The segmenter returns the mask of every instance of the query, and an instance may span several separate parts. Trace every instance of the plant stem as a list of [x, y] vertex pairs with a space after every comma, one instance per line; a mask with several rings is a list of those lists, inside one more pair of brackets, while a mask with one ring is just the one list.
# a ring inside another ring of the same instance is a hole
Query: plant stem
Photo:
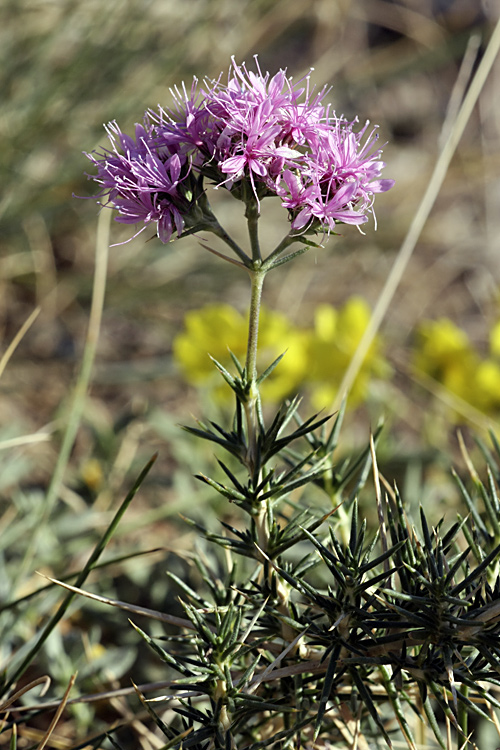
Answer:
[[[463, 701], [460, 700], [458, 710], [458, 721], [460, 730], [457, 734], [457, 748], [469, 747], [469, 743], [467, 740], [463, 743], [464, 738], [467, 738], [468, 732], [468, 711]], [[467, 685], [463, 685], [458, 689], [466, 698], [468, 697], [469, 689]]]
[[259, 206], [256, 199], [252, 196], [247, 199], [246, 205], [245, 216], [247, 220], [248, 229], [252, 255], [252, 259], [256, 265], [256, 263], [260, 264], [262, 260], [258, 235], [258, 221], [260, 217]]
[[291, 245], [296, 242], [300, 241], [302, 239], [300, 235], [294, 235], [290, 233], [286, 235], [264, 261], [266, 267], [271, 267], [272, 263]]
[[223, 228], [217, 220], [209, 229], [217, 236], [225, 242], [231, 249], [242, 261], [247, 268], [250, 263], [250, 258], [239, 246]]
[[266, 271], [257, 270], [249, 270], [251, 281], [251, 295], [249, 315], [249, 323], [246, 362], [246, 374], [248, 390], [248, 395], [244, 406], [246, 415], [248, 431], [248, 450], [247, 459], [249, 471], [254, 472], [257, 443], [257, 410], [259, 395], [257, 380], [257, 364], [259, 321], [262, 291]]
[[265, 276], [265, 273], [259, 269], [250, 271], [251, 281], [251, 294], [249, 316], [249, 324], [246, 363], [246, 370], [248, 382], [256, 387], [257, 373], [257, 363], [259, 320], [263, 285]]
[[[262, 259], [258, 235], [259, 203], [253, 196], [247, 196], [245, 214], [247, 221], [253, 264], [248, 268], [251, 280], [251, 292], [246, 364], [247, 398], [244, 404], [247, 424], [247, 465], [250, 477], [260, 483], [261, 477], [257, 462], [257, 447], [260, 401], [257, 366], [259, 323], [262, 292], [265, 276], [271, 265]], [[270, 513], [269, 500], [262, 500], [258, 505], [253, 516], [255, 525], [257, 543], [262, 552], [267, 555], [270, 531]], [[287, 588], [278, 576], [277, 581], [277, 590], [280, 611], [285, 615], [289, 615], [288, 596]], [[296, 240], [288, 234], [269, 257], [275, 258]], [[292, 641], [297, 634], [288, 624], [282, 624], [282, 635], [286, 643]], [[272, 589], [272, 580], [276, 574], [270, 565], [268, 575], [269, 588]], [[261, 563], [265, 564], [264, 556]]]

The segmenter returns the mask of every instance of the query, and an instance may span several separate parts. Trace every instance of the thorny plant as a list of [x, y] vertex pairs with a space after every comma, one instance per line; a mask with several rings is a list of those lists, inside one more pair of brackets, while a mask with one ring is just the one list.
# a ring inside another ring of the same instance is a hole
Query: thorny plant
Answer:
[[[204, 592], [173, 576], [182, 593], [185, 620], [158, 613], [158, 619], [176, 624], [177, 634], [155, 638], [133, 625], [174, 675], [165, 716], [139, 692], [139, 696], [165, 738], [165, 747], [205, 750], [275, 748], [365, 748], [391, 745], [394, 736], [416, 749], [429, 726], [442, 748], [475, 746], [467, 722], [471, 713], [489, 719], [500, 705], [491, 691], [500, 686], [500, 615], [498, 567], [500, 556], [499, 444], [493, 456], [483, 446], [489, 469], [486, 486], [473, 471], [476, 499], [459, 483], [471, 515], [445, 530], [442, 523], [430, 528], [422, 509], [419, 532], [408, 517], [398, 490], [386, 483], [383, 495], [375, 458], [376, 435], [356, 460], [338, 464], [337, 449], [343, 410], [332, 420], [327, 416], [298, 417], [298, 398], [286, 403], [269, 419], [262, 408], [259, 387], [281, 360], [281, 356], [259, 374], [256, 365], [261, 294], [266, 274], [318, 244], [312, 237], [328, 238], [340, 223], [361, 225], [373, 211], [374, 194], [392, 188], [392, 181], [379, 178], [383, 166], [374, 130], [360, 129], [322, 104], [327, 91], [316, 92], [307, 79], [295, 83], [281, 70], [274, 78], [233, 63], [226, 86], [220, 79], [173, 92], [175, 108], [147, 114], [134, 139], [121, 133], [116, 122], [108, 126], [112, 151], [90, 155], [106, 203], [119, 211], [118, 222], [155, 224], [161, 242], [204, 230], [216, 234], [236, 257], [205, 247], [248, 273], [251, 281], [248, 341], [245, 363], [233, 356], [234, 372], [214, 363], [236, 399], [235, 416], [230, 426], [201, 422], [185, 429], [226, 453], [218, 477], [198, 477], [239, 509], [241, 522], [217, 534], [191, 521], [202, 537], [225, 550], [225, 558], [194, 559], [205, 586]], [[204, 182], [209, 181], [243, 203], [248, 226], [249, 254], [228, 236], [211, 211]], [[259, 242], [258, 222], [264, 198], [276, 195], [288, 212], [291, 230], [275, 249], [264, 255]], [[356, 496], [373, 469], [379, 531], [370, 539], [366, 522], [359, 518]], [[323, 511], [318, 511], [317, 492], [324, 498]], [[417, 737], [413, 735], [412, 713], [417, 717]]]

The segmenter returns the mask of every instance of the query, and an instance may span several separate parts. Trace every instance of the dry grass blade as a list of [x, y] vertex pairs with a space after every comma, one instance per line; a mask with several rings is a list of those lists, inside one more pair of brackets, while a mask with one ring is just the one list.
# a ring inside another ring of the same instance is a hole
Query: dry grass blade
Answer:
[[[83, 412], [97, 346], [105, 294], [108, 257], [110, 217], [110, 212], [102, 212], [98, 224], [96, 243], [96, 258], [91, 309], [86, 342], [80, 372], [74, 389], [72, 401], [61, 446], [51, 480], [45, 496], [44, 502], [40, 504], [38, 520], [33, 534], [27, 547], [23, 561], [17, 572], [19, 581], [32, 564], [55, 501], [56, 502], [80, 423]], [[32, 315], [23, 328], [31, 321]]]
[[36, 307], [29, 316], [19, 330], [0, 359], [0, 377], [1, 377], [9, 361], [20, 342], [32, 325], [38, 316], [41, 310], [41, 307]]
[[477, 428], [486, 432], [495, 428], [495, 421], [486, 415], [478, 409], [450, 390], [426, 373], [418, 371], [414, 368], [411, 369], [401, 362], [398, 362], [409, 378], [414, 381], [453, 411], [460, 415]]
[[[84, 695], [71, 699], [66, 702], [66, 706], [82, 704], [89, 704], [131, 695], [135, 694], [135, 689], [131, 687], [122, 688]], [[46, 710], [57, 708], [60, 704], [59, 700], [30, 705], [16, 706], [16, 712], [26, 713], [35, 711]], [[175, 682], [169, 681], [156, 681], [158, 682], [144, 683], [137, 687], [144, 693], [157, 690], [163, 690], [175, 686]], [[191, 697], [199, 694], [194, 692], [190, 693], [186, 692], [180, 697]], [[162, 696], [161, 700], [171, 700], [176, 699], [176, 696]], [[159, 700], [157, 697], [151, 701]]]
[[[383, 552], [387, 552], [388, 547], [387, 542], [387, 538], [385, 522], [382, 501], [382, 497], [379, 473], [374, 441], [372, 432], [370, 435], [370, 451], [372, 459], [372, 464], [376, 498], [381, 541]], [[387, 573], [389, 569], [389, 561], [387, 558], [384, 562], [384, 569]]]
[[452, 158], [500, 49], [500, 21], [499, 19], [489, 41], [488, 46], [443, 147], [440, 152], [426, 190], [379, 297], [370, 321], [350, 362], [339, 388], [338, 393], [332, 408], [338, 409], [342, 400], [350, 391], [367, 353], [384, 318], [425, 225], [444, 181]]
[[335, 715], [332, 718], [338, 730], [342, 735], [347, 743], [349, 743], [349, 750], [370, 750], [370, 746], [364, 736], [361, 734], [359, 718], [353, 716], [352, 712], [346, 703], [341, 703], [339, 707], [339, 713], [342, 718], [341, 722]]
[[[109, 239], [111, 212], [102, 211], [99, 217], [96, 242], [96, 257], [92, 300], [87, 334], [81, 369], [74, 389], [73, 400], [67, 420], [67, 425], [52, 480], [47, 492], [44, 508], [44, 519], [46, 519], [51, 508], [57, 497], [75, 439], [84, 407], [91, 376], [98, 341], [105, 295], [109, 245]], [[40, 528], [44, 526], [41, 522]]]
[[37, 750], [43, 750], [47, 744], [66, 706], [70, 692], [74, 684], [77, 675], [76, 671], [71, 677], [66, 690], [53, 719], [52, 720]]
[[102, 603], [136, 614], [177, 626], [193, 629], [193, 625], [189, 620], [170, 615], [154, 610], [134, 605], [92, 593], [39, 573], [41, 575], [49, 581], [62, 587], [71, 592]]
[[20, 436], [2, 441], [0, 441], [0, 451], [35, 443], [45, 442], [51, 439], [51, 434], [47, 432], [36, 432], [34, 433]]
[[273, 662], [266, 667], [263, 671], [252, 680], [247, 690], [248, 693], [253, 693], [261, 682], [272, 679], [271, 675], [276, 669], [276, 668], [290, 651], [299, 643], [307, 631], [307, 628], [298, 634], [294, 640], [290, 642], [284, 650], [275, 658]]
[[475, 468], [469, 453], [465, 444], [462, 432], [458, 430], [458, 442], [461, 454], [470, 476], [475, 482], [479, 482], [479, 476]]
[[244, 264], [212, 248], [207, 244], [199, 240], [199, 245], [204, 249], [216, 256], [232, 264], [240, 267], [245, 268]]
[[495, 729], [499, 738], [500, 738], [500, 722], [496, 712], [493, 706], [490, 705], [488, 710], [491, 718], [491, 720], [495, 727]]
[[441, 131], [439, 144], [443, 146], [455, 120], [466, 90], [478, 54], [481, 43], [481, 38], [479, 34], [473, 34], [470, 38], [458, 73], [456, 81], [449, 100], [446, 116]]
[[41, 684], [44, 686], [40, 694], [42, 697], [47, 691], [51, 682], [50, 677], [44, 675], [32, 681], [17, 691], [6, 701], [0, 705], [0, 712], [4, 712], [19, 698], [36, 687]]

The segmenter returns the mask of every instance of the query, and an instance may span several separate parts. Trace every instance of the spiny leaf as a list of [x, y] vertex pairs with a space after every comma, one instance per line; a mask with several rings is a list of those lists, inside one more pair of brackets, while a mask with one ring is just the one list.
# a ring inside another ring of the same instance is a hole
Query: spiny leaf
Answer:
[[315, 723], [314, 741], [316, 741], [321, 730], [323, 719], [328, 701], [329, 701], [336, 672], [338, 659], [340, 652], [340, 646], [338, 646], [332, 650], [324, 680]]
[[[360, 573], [364, 573], [377, 567], [383, 562], [387, 559], [395, 557], [397, 552], [398, 552], [407, 544], [407, 540], [402, 540], [372, 560], [362, 564], [359, 569]], [[399, 570], [399, 565], [395, 568]]]
[[500, 554], [500, 544], [494, 548], [474, 570], [450, 592], [451, 596], [455, 596], [464, 589], [476, 580]]
[[404, 714], [404, 709], [390, 672], [386, 665], [381, 665], [379, 668], [379, 673], [381, 674], [384, 686], [402, 732], [406, 739], [410, 750], [417, 750], [417, 748], [413, 734]]
[[235, 489], [230, 488], [205, 475], [199, 474], [194, 477], [199, 480], [208, 485], [217, 491], [217, 492], [231, 501], [245, 501], [246, 497], [243, 493], [239, 492]]
[[499, 502], [496, 488], [493, 476], [488, 466], [488, 473], [489, 493], [481, 481], [480, 486], [480, 490], [488, 517], [490, 523], [496, 537], [500, 536], [499, 509]]
[[392, 742], [382, 722], [368, 687], [356, 668], [348, 670], [350, 674], [362, 700], [363, 704], [368, 710], [373, 719], [380, 730], [389, 748], [393, 747]]
[[[273, 269], [278, 267], [305, 253], [309, 249], [307, 246], [281, 257], [274, 261], [272, 263], [269, 267], [269, 269]], [[319, 247], [315, 243], [311, 243], [315, 245], [313, 246]]]
[[234, 390], [236, 382], [235, 378], [225, 369], [221, 363], [220, 363], [213, 357], [209, 354], [210, 358], [224, 379], [230, 387]]
[[183, 675], [191, 677], [195, 674], [192, 670], [187, 668], [174, 657], [157, 644], [155, 640], [151, 637], [131, 620], [128, 620], [134, 629], [144, 640], [160, 658], [163, 661], [173, 667]]
[[345, 414], [347, 403], [347, 398], [344, 396], [330, 433], [324, 444], [324, 448], [330, 454], [337, 448], [340, 432]]
[[236, 356], [231, 350], [232, 349], [228, 349], [229, 354], [234, 364], [241, 379], [243, 379], [246, 377], [245, 372], [245, 367], [240, 364], [239, 361]]
[[172, 747], [176, 740], [182, 740], [189, 732], [189, 730], [176, 737], [172, 731], [166, 726], [162, 720], [154, 710], [150, 704], [134, 682], [132, 680], [132, 685], [134, 688], [137, 696], [141, 703], [153, 720], [156, 725], [164, 735], [172, 741], [167, 744], [167, 746], [163, 746], [163, 748], [168, 747]]
[[259, 385], [273, 372], [276, 367], [281, 361], [287, 352], [284, 352], [278, 356], [266, 369], [257, 379], [257, 385]]
[[231, 481], [232, 481], [234, 486], [239, 493], [243, 496], [245, 495], [245, 489], [242, 484], [241, 484], [230, 470], [221, 460], [217, 459], [218, 463]]
[[427, 697], [423, 702], [424, 711], [430, 726], [438, 743], [443, 750], [449, 750], [449, 746], [443, 737], [437, 720], [430, 701]]
[[208, 441], [213, 442], [221, 446], [241, 461], [242, 455], [243, 453], [241, 444], [239, 440], [231, 441], [222, 439], [210, 431], [196, 428], [184, 425], [181, 427], [187, 432], [195, 436]]
[[486, 539], [488, 539], [489, 535], [477, 508], [477, 504], [472, 499], [464, 484], [456, 472], [452, 469], [452, 474], [460, 490], [464, 500], [471, 515], [473, 517], [477, 527]]
[[179, 586], [186, 594], [200, 605], [203, 606], [207, 606], [208, 604], [206, 600], [199, 594], [192, 589], [185, 581], [180, 578], [175, 574], [167, 570], [166, 572], [167, 576]]

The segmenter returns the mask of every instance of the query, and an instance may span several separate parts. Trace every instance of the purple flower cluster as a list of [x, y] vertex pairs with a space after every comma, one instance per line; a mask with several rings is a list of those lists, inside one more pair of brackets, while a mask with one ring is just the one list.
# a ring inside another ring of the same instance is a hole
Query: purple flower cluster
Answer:
[[244, 64], [240, 66], [233, 60], [226, 85], [220, 77], [199, 87], [196, 78], [189, 92], [184, 88], [171, 91], [175, 103], [169, 110], [147, 111], [143, 125], [136, 125], [135, 139], [122, 133], [115, 122], [108, 124], [107, 131], [112, 148], [101, 153], [87, 155], [97, 168], [97, 174], [89, 176], [102, 186], [100, 197], [119, 212], [117, 221], [143, 225], [139, 232], [151, 224], [156, 224], [158, 237], [166, 244], [176, 230], [178, 237], [188, 227], [204, 228], [197, 199], [204, 194], [203, 179], [208, 178], [217, 186], [223, 186], [237, 197], [255, 200], [259, 208], [262, 197], [277, 195], [289, 212], [292, 232], [333, 231], [337, 223], [361, 225], [373, 211], [374, 195], [391, 189], [394, 181], [380, 178], [383, 165], [375, 128], [367, 133], [368, 123], [359, 131], [354, 130], [356, 123], [337, 116], [323, 102], [327, 89], [317, 92], [309, 87], [309, 76], [295, 84], [282, 69], [275, 76], [263, 75], [256, 60], [257, 72], [249, 71]]

